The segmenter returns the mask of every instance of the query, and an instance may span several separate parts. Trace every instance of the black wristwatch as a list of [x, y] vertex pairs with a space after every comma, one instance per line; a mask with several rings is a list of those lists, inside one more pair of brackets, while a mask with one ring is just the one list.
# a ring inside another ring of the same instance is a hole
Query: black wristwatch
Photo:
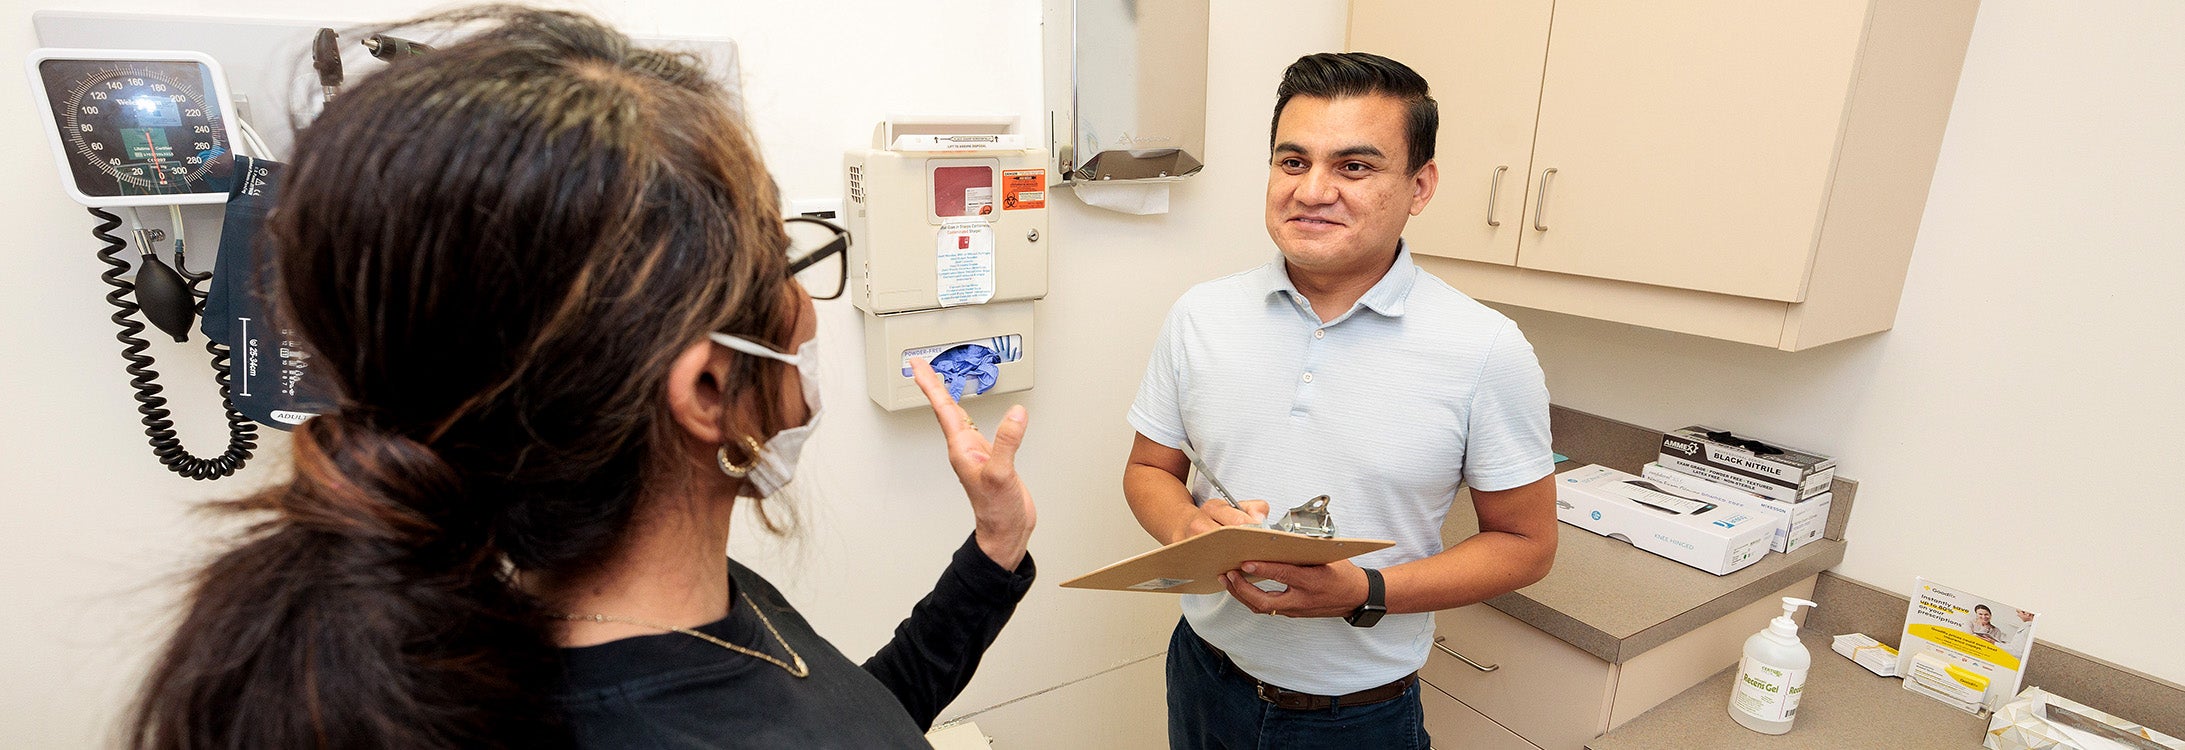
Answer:
[[1368, 591], [1366, 601], [1344, 618], [1353, 627], [1366, 628], [1373, 627], [1380, 621], [1387, 611], [1385, 604], [1385, 585], [1382, 574], [1376, 569], [1363, 569], [1367, 577]]

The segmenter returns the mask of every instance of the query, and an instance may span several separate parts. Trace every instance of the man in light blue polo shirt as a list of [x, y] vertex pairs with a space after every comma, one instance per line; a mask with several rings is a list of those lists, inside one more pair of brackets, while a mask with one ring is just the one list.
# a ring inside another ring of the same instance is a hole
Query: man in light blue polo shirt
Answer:
[[[1432, 159], [1438, 116], [1424, 80], [1402, 64], [1367, 53], [1309, 55], [1290, 66], [1278, 88], [1266, 206], [1266, 226], [1282, 254], [1261, 267], [1197, 285], [1176, 302], [1164, 325], [1128, 419], [1138, 433], [1124, 476], [1126, 498], [1141, 525], [1164, 545], [1222, 525], [1261, 523], [1271, 502], [1278, 512], [1325, 493], [1341, 536], [1395, 540], [1392, 548], [1321, 567], [1249, 562], [1244, 571], [1288, 586], [1271, 594], [1229, 573], [1228, 593], [1186, 596], [1167, 662], [1172, 748], [1426, 748], [1416, 673], [1429, 655], [1434, 611], [1472, 604], [1533, 583], [1550, 569], [1556, 540], [1547, 393], [1533, 350], [1511, 321], [1415, 267], [1401, 230], [1430, 201], [1439, 175]], [[1461, 482], [1470, 486], [1481, 533], [1444, 550], [1439, 533]], [[1186, 443], [1196, 449], [1223, 484], [1245, 501], [1247, 513], [1232, 509], [1203, 485], [1187, 489]]]

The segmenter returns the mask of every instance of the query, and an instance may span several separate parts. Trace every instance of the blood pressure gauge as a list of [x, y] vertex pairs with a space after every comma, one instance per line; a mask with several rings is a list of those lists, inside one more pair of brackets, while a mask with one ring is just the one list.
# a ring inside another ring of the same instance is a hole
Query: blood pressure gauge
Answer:
[[33, 51], [29, 64], [32, 86], [50, 117], [44, 118], [65, 191], [80, 204], [99, 207], [219, 203], [226, 199], [233, 173], [232, 101], [219, 65], [210, 56], [192, 51], [49, 49]]

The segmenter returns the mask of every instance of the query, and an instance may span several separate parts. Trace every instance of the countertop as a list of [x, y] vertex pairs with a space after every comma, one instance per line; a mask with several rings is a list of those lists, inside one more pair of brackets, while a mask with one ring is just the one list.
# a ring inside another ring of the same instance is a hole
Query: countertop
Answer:
[[[1769, 553], [1758, 562], [1725, 576], [1713, 575], [1567, 524], [1558, 524], [1559, 540], [1554, 566], [1546, 578], [1523, 589], [1488, 600], [1485, 604], [1612, 663], [1621, 663], [1806, 578], [1837, 565], [1844, 558], [1845, 542], [1831, 539], [1816, 540], [1789, 554]], [[1450, 514], [1443, 530], [1444, 543], [1451, 546], [1478, 532], [1468, 490]], [[1558, 472], [1579, 466], [1573, 461], [1558, 466]]]
[[1736, 669], [1733, 665], [1586, 745], [1589, 750], [1689, 750], [1697, 748], [1900, 748], [1970, 749], [1981, 748], [1988, 720], [1950, 708], [1927, 697], [1904, 690], [1900, 680], [1877, 676], [1831, 650], [1831, 636], [1805, 631], [1800, 638], [1811, 653], [1812, 664], [1791, 732], [1770, 737], [1747, 729], [1729, 717], [1728, 701]]

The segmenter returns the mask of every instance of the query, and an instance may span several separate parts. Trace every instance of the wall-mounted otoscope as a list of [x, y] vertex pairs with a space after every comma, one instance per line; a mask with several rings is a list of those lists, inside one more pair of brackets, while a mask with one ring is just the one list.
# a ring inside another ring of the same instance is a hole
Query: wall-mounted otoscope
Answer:
[[433, 47], [419, 42], [382, 34], [376, 34], [366, 38], [362, 43], [368, 52], [377, 59], [389, 61], [403, 57], [420, 55], [434, 51]]

